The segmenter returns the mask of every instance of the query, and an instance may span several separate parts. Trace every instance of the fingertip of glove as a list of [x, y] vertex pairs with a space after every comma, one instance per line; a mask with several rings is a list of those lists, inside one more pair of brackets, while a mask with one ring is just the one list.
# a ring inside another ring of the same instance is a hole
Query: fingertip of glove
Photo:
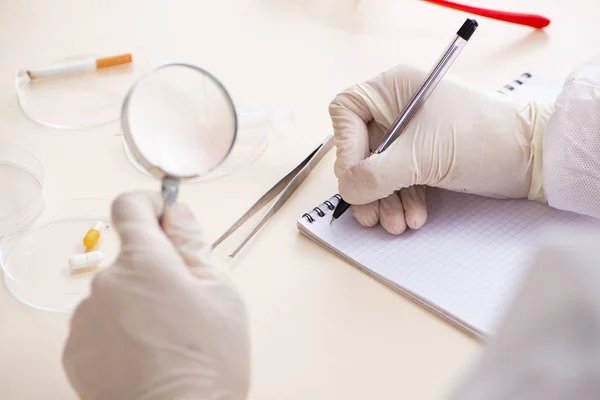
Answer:
[[330, 116], [333, 116], [340, 107], [342, 107], [341, 104], [342, 99], [341, 98], [344, 94], [340, 93], [333, 98], [329, 104], [328, 109]]
[[358, 222], [363, 226], [368, 227], [372, 227], [376, 225], [379, 221], [380, 217], [378, 209], [378, 202], [368, 204], [352, 206], [352, 211], [353, 215]]
[[112, 221], [117, 225], [124, 221], [132, 221], [145, 222], [156, 221], [162, 211], [163, 205], [163, 200], [160, 194], [156, 192], [143, 191], [127, 193], [120, 195], [113, 201], [111, 209]]
[[427, 219], [427, 214], [426, 210], [416, 210], [406, 214], [405, 216], [406, 220], [406, 224], [412, 229], [420, 229], [425, 223]]
[[175, 203], [164, 214], [162, 221], [163, 228], [166, 234], [173, 239], [175, 236], [179, 236], [185, 232], [186, 236], [190, 234], [202, 236], [201, 228], [190, 207], [184, 203]]
[[181, 218], [195, 218], [188, 204], [179, 202], [175, 202], [166, 212], [164, 217]]
[[381, 223], [384, 229], [389, 233], [395, 235], [399, 235], [406, 231], [407, 226], [407, 222], [405, 220], [403, 215], [396, 215], [392, 216], [388, 216], [387, 218], [381, 220]]
[[428, 217], [427, 206], [425, 200], [425, 186], [413, 186], [401, 190], [400, 194], [405, 211], [405, 217], [407, 225], [412, 229], [419, 229], [424, 225]]

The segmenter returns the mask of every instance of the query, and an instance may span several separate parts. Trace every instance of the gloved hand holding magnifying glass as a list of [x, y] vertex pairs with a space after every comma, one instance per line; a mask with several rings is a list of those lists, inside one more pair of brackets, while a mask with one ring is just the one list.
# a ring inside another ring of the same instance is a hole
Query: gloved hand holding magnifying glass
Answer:
[[149, 173], [162, 181], [162, 191], [165, 202], [165, 207], [169, 207], [177, 198], [179, 183], [208, 173], [220, 165], [227, 157], [235, 142], [237, 131], [237, 119], [235, 107], [229, 94], [219, 80], [206, 71], [194, 65], [182, 63], [171, 63], [159, 67], [139, 80], [130, 91], [123, 104], [122, 115], [123, 134], [128, 148], [138, 163]]
[[113, 203], [112, 220], [121, 240], [121, 251], [113, 266], [102, 271], [95, 277], [89, 297], [80, 304], [74, 314], [63, 360], [67, 376], [82, 399], [160, 399], [207, 398], [240, 399], [245, 397], [249, 383], [249, 335], [245, 306], [219, 260], [212, 256], [210, 247], [203, 238], [198, 224], [191, 211], [185, 204], [175, 203], [179, 183], [213, 170], [227, 157], [236, 137], [237, 120], [232, 101], [222, 84], [206, 71], [188, 64], [168, 64], [143, 77], [131, 90], [124, 103], [122, 117], [124, 136], [129, 149], [139, 163], [152, 175], [163, 181], [162, 196], [157, 193], [135, 193], [122, 196]]

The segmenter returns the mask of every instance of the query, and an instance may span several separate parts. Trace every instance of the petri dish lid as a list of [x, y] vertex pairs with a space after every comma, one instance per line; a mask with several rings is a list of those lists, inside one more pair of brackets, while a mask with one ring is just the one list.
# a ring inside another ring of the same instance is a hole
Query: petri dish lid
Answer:
[[[112, 263], [118, 255], [120, 245], [118, 236], [112, 228], [110, 218], [110, 201], [102, 199], [72, 199], [49, 204], [28, 227], [5, 237], [0, 246], [0, 259], [6, 288], [17, 299], [27, 305], [42, 310], [60, 312], [71, 312], [89, 294], [91, 282], [96, 273]], [[87, 252], [83, 240], [88, 230], [98, 222], [102, 222], [107, 228], [102, 231], [98, 242], [90, 251], [102, 251], [104, 258], [98, 266], [75, 272], [70, 271], [68, 263], [70, 257]]]
[[[79, 129], [88, 128], [116, 121], [120, 118], [121, 105], [127, 91], [141, 74], [146, 66], [144, 60], [133, 52], [133, 62], [125, 64], [67, 76], [36, 80], [31, 80], [25, 70], [18, 71], [15, 78], [16, 91], [20, 107], [24, 114], [33, 121], [46, 126], [63, 129]], [[32, 62], [31, 68], [77, 63], [83, 60], [91, 60], [101, 58], [105, 55], [93, 54], [39, 62]]]
[[32, 154], [16, 146], [0, 142], [0, 187], [3, 187], [0, 191], [0, 238], [23, 228], [38, 216], [45, 204], [44, 185], [44, 169], [40, 161]]
[[[198, 182], [210, 180], [229, 175], [252, 163], [260, 157], [266, 149], [273, 131], [273, 118], [272, 113], [260, 107], [257, 101], [249, 97], [241, 95], [235, 96], [234, 94], [233, 99], [237, 114], [238, 128], [236, 140], [228, 156], [219, 167], [209, 173], [189, 181], [192, 182]], [[123, 141], [124, 151], [129, 161], [139, 170], [148, 176], [146, 171], [135, 159], [128, 148], [124, 140]]]

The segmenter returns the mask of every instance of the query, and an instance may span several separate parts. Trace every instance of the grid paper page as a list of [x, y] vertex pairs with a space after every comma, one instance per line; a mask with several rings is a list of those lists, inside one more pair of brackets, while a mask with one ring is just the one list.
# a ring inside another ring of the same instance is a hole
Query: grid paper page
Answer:
[[570, 213], [556, 210], [542, 204], [526, 200], [499, 200], [429, 188], [427, 193], [428, 221], [420, 230], [409, 230], [398, 236], [390, 235], [380, 227], [366, 228], [359, 225], [348, 211], [332, 225], [328, 224], [332, 211], [323, 204], [319, 207], [325, 214], [321, 218], [315, 210], [309, 214], [315, 222], [309, 223], [307, 217], [302, 217], [298, 222], [299, 229], [359, 267], [458, 325], [479, 336], [485, 336], [492, 332], [505, 306], [519, 286], [519, 281], [526, 268], [538, 233], [549, 227], [591, 223], [583, 217]]

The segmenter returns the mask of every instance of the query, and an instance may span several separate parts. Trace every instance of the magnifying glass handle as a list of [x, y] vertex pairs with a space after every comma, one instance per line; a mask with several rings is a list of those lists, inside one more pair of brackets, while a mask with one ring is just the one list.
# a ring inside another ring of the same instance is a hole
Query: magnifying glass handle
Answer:
[[179, 187], [179, 183], [180, 183], [178, 179], [167, 176], [163, 178], [162, 183], [161, 193], [164, 201], [164, 207], [162, 212], [161, 219], [164, 214], [169, 207], [177, 200]]

